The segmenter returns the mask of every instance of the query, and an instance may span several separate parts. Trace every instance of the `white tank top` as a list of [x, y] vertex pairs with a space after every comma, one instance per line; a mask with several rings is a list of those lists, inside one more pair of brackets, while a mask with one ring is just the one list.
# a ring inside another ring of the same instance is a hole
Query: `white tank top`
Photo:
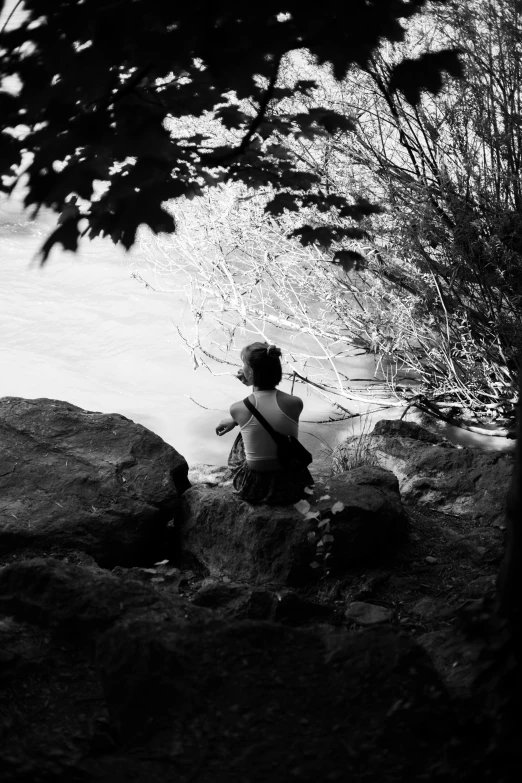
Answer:
[[[276, 443], [261, 423], [252, 415], [245, 425], [241, 429], [244, 444], [246, 460], [250, 463], [261, 463], [266, 460], [272, 460], [277, 459], [277, 448]], [[277, 401], [277, 390], [253, 392], [255, 399], [255, 406], [273, 428], [280, 433], [298, 437], [298, 423], [281, 410]]]

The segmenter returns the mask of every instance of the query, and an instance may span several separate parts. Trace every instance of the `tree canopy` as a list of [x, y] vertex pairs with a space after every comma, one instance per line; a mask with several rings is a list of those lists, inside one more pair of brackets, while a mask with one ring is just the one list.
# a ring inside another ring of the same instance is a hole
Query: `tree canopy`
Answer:
[[[222, 3], [166, 3], [162, 0], [23, 0], [24, 20], [18, 27], [0, 30], [0, 115], [2, 119], [0, 157], [0, 188], [9, 194], [20, 176], [23, 155], [28, 153], [26, 207], [44, 206], [61, 213], [71, 196], [77, 196], [89, 205], [81, 214], [71, 209], [42, 247], [44, 261], [55, 242], [74, 252], [81, 232], [91, 237], [106, 236], [130, 249], [142, 223], [157, 233], [175, 231], [175, 219], [163, 207], [168, 200], [200, 194], [202, 189], [227, 179], [255, 187], [271, 185], [275, 194], [265, 208], [276, 214], [314, 204], [337, 218], [331, 225], [301, 226], [294, 232], [304, 244], [329, 245], [362, 236], [357, 221], [377, 208], [366, 201], [321, 193], [319, 177], [303, 169], [278, 139], [348, 134], [354, 127], [349, 117], [330, 108], [284, 111], [285, 98], [307, 95], [315, 83], [298, 79], [292, 87], [279, 87], [278, 78], [282, 58], [290, 51], [306, 48], [320, 63], [330, 63], [336, 79], [342, 79], [354, 64], [365, 70], [381, 41], [400, 42], [404, 36], [404, 22], [423, 8], [427, 0], [325, 0], [317, 5], [288, 0], [249, 5], [232, 0]], [[438, 92], [443, 72], [459, 73], [457, 53], [445, 50], [423, 55], [421, 61], [405, 60], [389, 73], [390, 86], [415, 103], [423, 89]], [[230, 143], [220, 144], [202, 132], [171, 133], [166, 120], [210, 116], [232, 133]]]

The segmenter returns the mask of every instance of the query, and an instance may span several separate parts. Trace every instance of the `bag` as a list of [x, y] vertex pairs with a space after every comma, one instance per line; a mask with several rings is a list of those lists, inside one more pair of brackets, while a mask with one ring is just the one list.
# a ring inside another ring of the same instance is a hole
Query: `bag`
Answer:
[[262, 415], [252, 404], [247, 397], [243, 401], [248, 410], [253, 414], [269, 433], [276, 443], [277, 447], [277, 458], [283, 468], [287, 470], [296, 471], [302, 470], [308, 467], [313, 460], [312, 454], [302, 445], [298, 439], [291, 435], [287, 435], [277, 432]]

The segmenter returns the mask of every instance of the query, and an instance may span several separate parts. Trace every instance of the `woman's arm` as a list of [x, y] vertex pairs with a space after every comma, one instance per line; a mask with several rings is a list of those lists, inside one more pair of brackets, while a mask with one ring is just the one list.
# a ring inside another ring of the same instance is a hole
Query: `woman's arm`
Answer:
[[231, 417], [229, 417], [224, 419], [217, 425], [216, 430], [216, 434], [219, 436], [223, 435], [229, 432], [237, 426], [237, 422]]

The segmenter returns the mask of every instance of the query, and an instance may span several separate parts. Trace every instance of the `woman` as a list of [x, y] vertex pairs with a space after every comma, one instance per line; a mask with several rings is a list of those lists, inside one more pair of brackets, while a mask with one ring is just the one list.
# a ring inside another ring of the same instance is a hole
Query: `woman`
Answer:
[[[230, 418], [223, 419], [216, 428], [216, 432], [220, 437], [239, 425], [241, 431], [232, 448], [228, 463], [233, 473], [233, 485], [240, 497], [252, 503], [266, 503], [272, 505], [293, 504], [305, 496], [304, 488], [313, 484], [313, 479], [308, 469], [292, 471], [282, 468], [277, 459], [277, 447], [275, 442], [262, 424], [250, 412], [242, 400], [233, 404], [230, 409]], [[276, 431], [297, 437], [299, 418], [303, 408], [302, 399], [276, 389], [282, 378], [282, 372], [280, 359], [281, 351], [277, 346], [259, 342], [255, 342], [242, 349], [241, 356], [244, 365], [237, 377], [247, 386], [253, 385], [253, 392], [248, 399], [260, 412]]]

